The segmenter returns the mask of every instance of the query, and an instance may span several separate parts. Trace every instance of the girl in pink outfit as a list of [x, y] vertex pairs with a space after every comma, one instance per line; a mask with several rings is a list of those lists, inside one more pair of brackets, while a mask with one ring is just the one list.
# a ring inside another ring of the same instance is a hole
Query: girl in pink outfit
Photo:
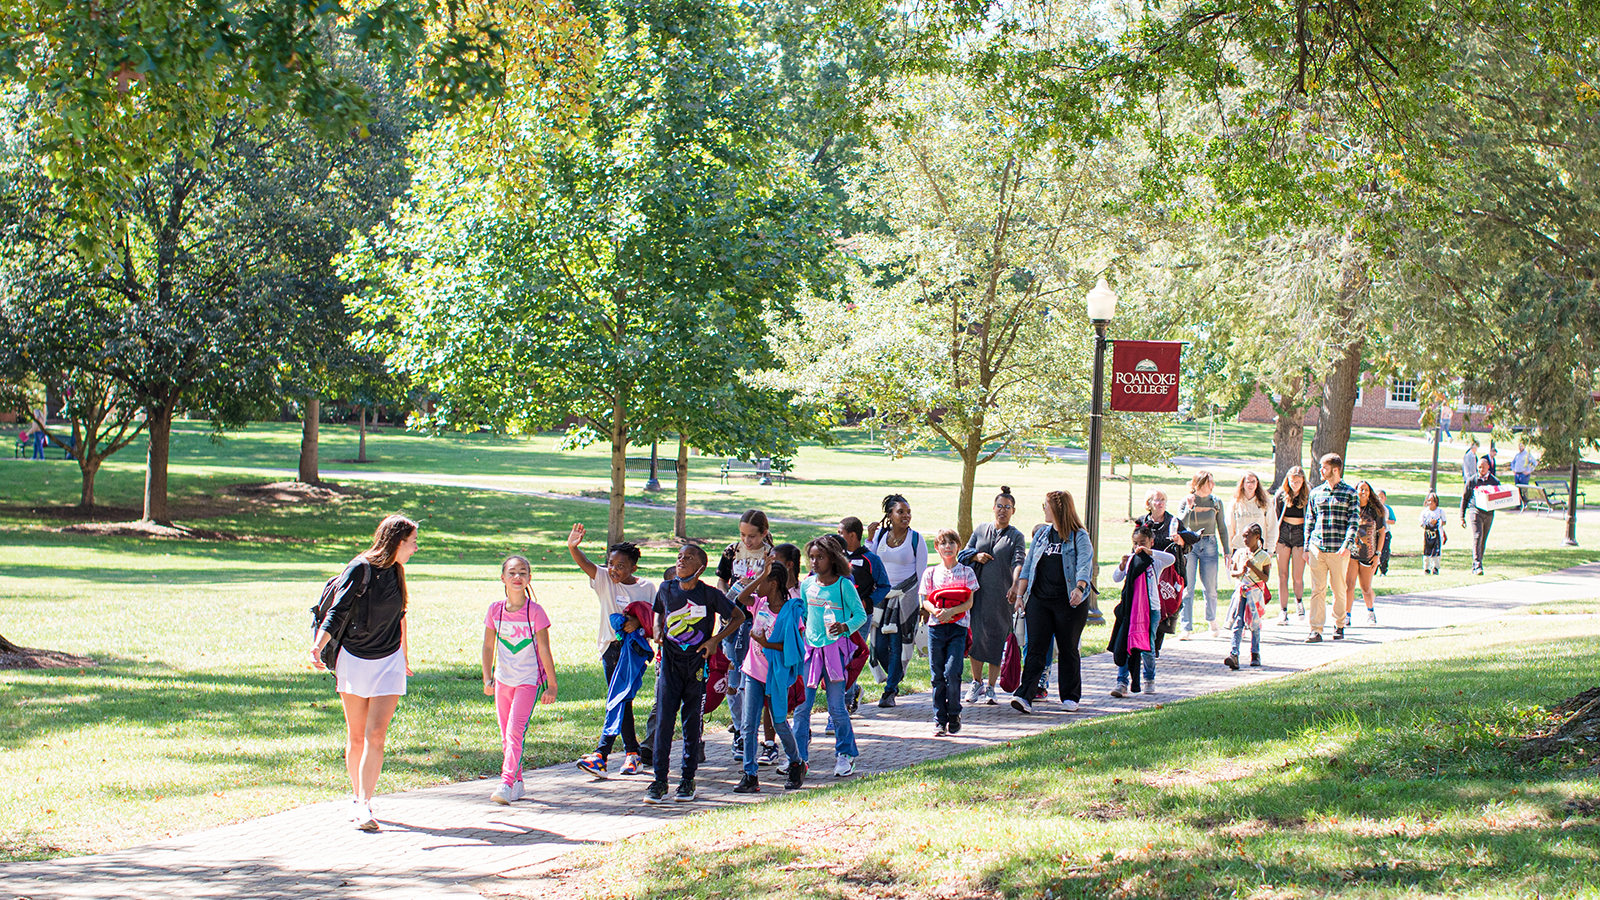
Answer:
[[512, 556], [503, 561], [501, 576], [506, 598], [491, 604], [486, 615], [482, 657], [484, 694], [495, 697], [503, 748], [501, 781], [490, 797], [493, 802], [506, 805], [524, 797], [522, 763], [524, 736], [533, 708], [538, 703], [554, 703], [557, 696], [557, 685], [549, 638], [550, 619], [530, 591], [531, 567], [524, 557]]

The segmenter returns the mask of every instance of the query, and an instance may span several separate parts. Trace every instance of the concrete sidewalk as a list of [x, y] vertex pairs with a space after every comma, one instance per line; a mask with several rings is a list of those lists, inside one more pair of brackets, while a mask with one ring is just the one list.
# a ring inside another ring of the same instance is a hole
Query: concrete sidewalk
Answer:
[[[648, 776], [594, 781], [568, 763], [527, 773], [530, 798], [507, 808], [489, 803], [490, 779], [380, 796], [375, 809], [383, 829], [372, 835], [356, 832], [344, 819], [345, 801], [325, 803], [99, 856], [0, 865], [0, 898], [58, 898], [477, 898], [475, 880], [548, 862], [585, 844], [612, 841], [661, 827], [696, 811], [782, 795], [778, 777], [764, 769], [763, 794], [733, 795], [738, 776], [725, 731], [708, 733], [708, 761], [700, 770], [698, 803], [645, 806], [641, 802]], [[864, 704], [855, 721], [861, 777], [890, 772], [916, 763], [1023, 737], [1074, 722], [1219, 691], [1320, 666], [1384, 642], [1491, 617], [1527, 604], [1600, 596], [1600, 562], [1539, 576], [1379, 600], [1377, 627], [1366, 627], [1360, 610], [1346, 641], [1303, 644], [1307, 629], [1302, 621], [1264, 627], [1263, 668], [1232, 672], [1220, 664], [1228, 642], [1207, 637], [1167, 643], [1157, 667], [1158, 696], [1108, 697], [1116, 673], [1110, 655], [1102, 652], [1083, 660], [1084, 702], [1076, 713], [1064, 713], [1055, 702], [1041, 702], [1035, 716], [1022, 716], [1006, 705], [968, 707], [960, 736], [934, 738], [929, 694], [910, 695], [891, 711]], [[807, 779], [807, 791], [831, 785], [832, 738], [821, 733], [822, 715], [814, 719], [813, 757], [819, 771]]]

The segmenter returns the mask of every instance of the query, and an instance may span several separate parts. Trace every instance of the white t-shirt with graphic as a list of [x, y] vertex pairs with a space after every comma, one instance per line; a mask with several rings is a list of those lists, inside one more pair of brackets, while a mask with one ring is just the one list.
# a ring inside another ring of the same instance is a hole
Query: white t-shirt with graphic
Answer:
[[485, 619], [485, 627], [496, 632], [496, 646], [494, 676], [496, 681], [507, 686], [538, 685], [545, 681], [538, 657], [536, 636], [538, 632], [549, 628], [551, 623], [542, 607], [536, 602], [527, 602], [515, 610], [506, 610], [506, 601], [502, 600], [491, 604]]
[[[969, 567], [959, 563], [951, 568], [946, 568], [942, 562], [925, 569], [921, 581], [920, 595], [925, 601], [935, 590], [946, 587], [962, 587], [971, 592], [976, 592], [979, 587], [979, 581], [974, 571]], [[952, 624], [966, 627], [970, 627], [970, 610], [956, 619], [942, 624]]]
[[589, 584], [597, 596], [600, 613], [598, 632], [598, 648], [602, 654], [617, 637], [610, 623], [610, 615], [614, 613], [624, 613], [627, 606], [638, 600], [648, 605], [653, 604], [656, 591], [654, 584], [644, 579], [637, 579], [633, 585], [620, 584], [612, 580], [607, 567], [599, 566]]

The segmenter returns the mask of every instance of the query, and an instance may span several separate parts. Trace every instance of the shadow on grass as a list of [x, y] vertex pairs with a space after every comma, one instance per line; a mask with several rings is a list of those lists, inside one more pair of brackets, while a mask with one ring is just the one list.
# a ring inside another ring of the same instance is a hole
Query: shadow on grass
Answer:
[[[1600, 840], [1594, 820], [1569, 821], [1561, 802], [1575, 792], [1595, 794], [1594, 783], [1548, 765], [1523, 766], [1510, 753], [1547, 707], [1590, 685], [1600, 638], [1590, 634], [1528, 647], [1489, 623], [1464, 639], [1460, 631], [1421, 637], [1380, 657], [1115, 718], [1093, 720], [1000, 747], [961, 755], [815, 795], [804, 812], [795, 798], [778, 801], [767, 851], [789, 847], [809, 895], [852, 896], [862, 881], [885, 884], [896, 896], [932, 896], [950, 887], [943, 863], [960, 871], [955, 889], [990, 896], [1248, 897], [1270, 884], [1295, 896], [1331, 896], [1355, 890], [1363, 896], [1488, 894], [1571, 896], [1592, 878]], [[643, 872], [635, 897], [760, 896], [768, 889], [754, 849], [706, 850], [682, 840], [630, 858]], [[861, 848], [841, 839], [821, 844], [793, 836], [812, 822], [859, 811], [882, 830]], [[975, 843], [958, 824], [977, 816], [1015, 834], [1009, 845]], [[716, 872], [715, 882], [685, 882], [684, 873]]]

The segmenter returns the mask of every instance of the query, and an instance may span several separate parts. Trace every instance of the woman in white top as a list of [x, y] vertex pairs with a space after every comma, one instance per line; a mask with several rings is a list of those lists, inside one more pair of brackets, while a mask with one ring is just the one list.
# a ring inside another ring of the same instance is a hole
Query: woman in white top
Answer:
[[1240, 478], [1228, 511], [1228, 534], [1242, 536], [1251, 524], [1260, 524], [1264, 538], [1263, 547], [1275, 547], [1277, 532], [1277, 519], [1268, 494], [1257, 475], [1252, 471], [1246, 471]]
[[869, 526], [868, 549], [877, 554], [883, 562], [892, 591], [909, 581], [900, 598], [897, 610], [885, 610], [884, 623], [898, 623], [899, 629], [890, 628], [887, 635], [881, 626], [874, 638], [873, 656], [886, 671], [885, 688], [878, 705], [884, 708], [893, 707], [905, 669], [905, 649], [914, 646], [920, 603], [919, 580], [927, 564], [927, 547], [921, 535], [910, 527], [911, 509], [904, 495], [892, 494], [883, 499], [884, 518]]

